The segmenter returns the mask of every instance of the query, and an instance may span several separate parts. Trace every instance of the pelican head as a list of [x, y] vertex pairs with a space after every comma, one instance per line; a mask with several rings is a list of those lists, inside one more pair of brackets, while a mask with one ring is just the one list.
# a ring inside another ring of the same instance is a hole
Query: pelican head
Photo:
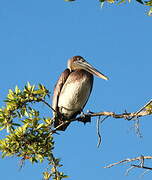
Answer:
[[76, 56], [72, 57], [72, 58], [68, 60], [68, 69], [69, 67], [70, 71], [75, 70], [82, 69], [90, 73], [99, 77], [100, 78], [105, 79], [103, 80], [108, 80], [108, 77], [103, 74], [99, 71], [86, 61], [83, 57], [79, 56]]

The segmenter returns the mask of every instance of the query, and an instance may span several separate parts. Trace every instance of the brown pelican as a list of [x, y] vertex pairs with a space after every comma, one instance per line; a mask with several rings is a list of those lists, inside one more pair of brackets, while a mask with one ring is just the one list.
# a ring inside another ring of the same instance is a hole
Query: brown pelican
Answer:
[[[52, 108], [54, 109], [53, 113], [54, 123], [54, 127], [56, 127], [60, 125], [63, 121], [68, 120], [74, 118], [79, 114], [81, 113], [88, 100], [89, 97], [92, 90], [93, 82], [93, 75], [95, 75], [103, 79], [108, 80], [108, 77], [107, 77], [96, 69], [90, 64], [80, 56], [75, 56], [70, 59], [69, 59], [67, 64], [68, 68], [64, 70], [60, 76], [55, 86], [52, 104]], [[57, 129], [64, 131], [70, 123], [66, 123], [68, 124], [65, 124], [59, 128]]]

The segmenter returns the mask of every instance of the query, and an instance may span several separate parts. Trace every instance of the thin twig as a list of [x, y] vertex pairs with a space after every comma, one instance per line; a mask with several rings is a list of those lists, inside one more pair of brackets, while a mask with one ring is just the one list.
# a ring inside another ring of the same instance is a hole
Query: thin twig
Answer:
[[150, 171], [151, 170], [146, 169], [148, 170], [146, 170], [140, 175], [141, 179], [146, 173]]
[[142, 138], [143, 137], [141, 132], [140, 129], [140, 122], [138, 118], [136, 118], [134, 126], [135, 128], [135, 132], [138, 137]]
[[150, 167], [143, 166], [137, 165], [130, 165], [133, 167], [140, 168], [148, 170], [152, 170], [152, 168]]
[[100, 119], [101, 116], [99, 116], [97, 120], [97, 128], [98, 142], [97, 146], [99, 149], [99, 147], [101, 143], [102, 138], [101, 140], [100, 128], [100, 124], [104, 122], [109, 116], [104, 117], [101, 121], [101, 117]]
[[[125, 159], [118, 162], [116, 162], [112, 164], [106, 166], [103, 168], [110, 168], [114, 166], [119, 164], [123, 164], [134, 161], [140, 161], [144, 159], [144, 160], [147, 159], [152, 159], [152, 156], [141, 156], [134, 158], [130, 159], [130, 158]], [[140, 166], [141, 166], [141, 165], [140, 164]]]
[[97, 125], [97, 130], [98, 142], [97, 146], [99, 149], [100, 143], [101, 145], [101, 141], [100, 128], [100, 117], [102, 116], [99, 116], [97, 120], [97, 124], [96, 127]]
[[125, 175], [128, 176], [129, 172], [136, 167], [131, 166], [131, 167], [127, 169]]
[[40, 100], [49, 107], [52, 111], [56, 112], [49, 103], [44, 100]]
[[143, 106], [143, 107], [136, 112], [135, 111], [135, 116], [130, 118], [131, 119], [127, 119], [130, 120], [139, 115], [139, 113], [141, 113], [146, 107], [152, 103], [152, 100], [150, 100], [150, 101]]

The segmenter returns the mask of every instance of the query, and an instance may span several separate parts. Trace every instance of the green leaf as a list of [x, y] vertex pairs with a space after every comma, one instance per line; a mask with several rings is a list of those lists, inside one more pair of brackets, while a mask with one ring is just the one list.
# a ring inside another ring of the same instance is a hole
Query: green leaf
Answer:
[[152, 0], [148, 1], [144, 1], [145, 5], [150, 6], [152, 6]]
[[[11, 93], [10, 93], [7, 95], [8, 99], [14, 100], [14, 95]], [[6, 102], [6, 101], [5, 100], [5, 102]]]
[[17, 94], [21, 92], [19, 88], [18, 87], [17, 85], [15, 88], [15, 93]]
[[27, 87], [29, 91], [31, 88], [31, 86], [29, 82], [27, 82]]
[[5, 127], [4, 125], [1, 129], [0, 127], [0, 131], [3, 131], [1, 130], [5, 129]]
[[40, 128], [44, 127], [44, 124], [42, 123], [38, 125], [36, 129], [40, 129]]
[[118, 2], [117, 5], [119, 5], [126, 2], [126, 0], [122, 0]]
[[152, 7], [151, 7], [148, 13], [148, 16], [152, 16]]
[[12, 123], [12, 125], [16, 126], [20, 126], [20, 124], [16, 123]]
[[52, 176], [51, 173], [47, 172], [43, 172], [43, 176], [44, 180], [49, 180], [51, 177]]
[[10, 88], [9, 90], [9, 94], [14, 94], [14, 93]]

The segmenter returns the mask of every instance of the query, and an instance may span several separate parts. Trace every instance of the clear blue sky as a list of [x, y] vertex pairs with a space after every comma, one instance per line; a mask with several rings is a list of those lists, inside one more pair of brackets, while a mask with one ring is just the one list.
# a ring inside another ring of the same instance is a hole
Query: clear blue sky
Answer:
[[[151, 53], [152, 49], [151, 45], [152, 39], [152, 18], [146, 15], [146, 8], [139, 4], [124, 4], [120, 6], [114, 6], [106, 5], [102, 10], [97, 0], [87, 1], [79, 1], [68, 3], [63, 1], [51, 0], [39, 1], [41, 0], [28, 0], [24, 1], [18, 0], [6, 0], [0, 2], [0, 63], [1, 67], [0, 74], [0, 106], [10, 88], [14, 88], [17, 84], [21, 89], [28, 80], [32, 84], [42, 83], [52, 92], [55, 83], [60, 73], [65, 69], [66, 65], [67, 59], [75, 55], [81, 55], [111, 79], [107, 82], [96, 77], [95, 79], [93, 91], [85, 110], [90, 110], [95, 112], [104, 111], [114, 111], [121, 114], [125, 110], [131, 112], [137, 110], [151, 98], [152, 83], [151, 82], [151, 70], [152, 66]], [[119, 119], [120, 120], [110, 119], [105, 121], [101, 129], [102, 137], [102, 146], [97, 150], [96, 121], [94, 118], [91, 124], [84, 125], [79, 123], [74, 123], [69, 127], [67, 131], [56, 137], [56, 146], [55, 153], [57, 157], [61, 157], [64, 165], [63, 171], [70, 176], [70, 180], [80, 180], [84, 179], [89, 180], [115, 180], [138, 180], [143, 171], [138, 169], [131, 172], [129, 176], [125, 176], [126, 166], [120, 166], [109, 169], [103, 169], [102, 167], [108, 164], [122, 159], [151, 154], [151, 142], [150, 142], [152, 122], [150, 117], [146, 117], [141, 120], [143, 138], [138, 138], [135, 133], [133, 127], [134, 123]], [[1, 172], [0, 179], [11, 180], [37, 180], [41, 179], [41, 173], [45, 165], [30, 165], [30, 163], [26, 163], [24, 168], [18, 172], [18, 161], [14, 158], [7, 158], [0, 161]], [[144, 180], [151, 180], [152, 174], [149, 173], [144, 176]]]

